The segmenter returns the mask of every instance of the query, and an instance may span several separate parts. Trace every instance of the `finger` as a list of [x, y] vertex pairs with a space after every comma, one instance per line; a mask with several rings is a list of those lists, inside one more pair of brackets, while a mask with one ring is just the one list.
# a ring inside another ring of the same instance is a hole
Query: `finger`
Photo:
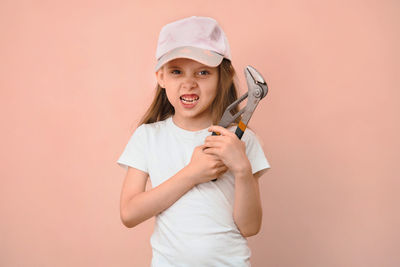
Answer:
[[219, 150], [218, 148], [210, 147], [208, 148], [203, 150], [204, 153], [214, 155], [219, 156]]
[[226, 168], [226, 166], [223, 161], [219, 160], [218, 161], [215, 167], [219, 168], [224, 167]]
[[208, 148], [217, 148], [221, 147], [221, 146], [220, 142], [211, 141], [207, 141], [203, 144]]
[[227, 129], [221, 126], [217, 125], [211, 125], [213, 126], [209, 127], [208, 131], [211, 132], [216, 132], [221, 134], [222, 135], [228, 135], [228, 136], [233, 134], [235, 133], [233, 133]]
[[220, 165], [220, 163], [224, 164], [224, 162], [219, 155], [215, 154], [211, 154], [205, 153], [209, 160], [211, 160], [219, 163]]
[[225, 139], [220, 137], [222, 136], [214, 136], [210, 135], [212, 136], [208, 136], [205, 138], [205, 142], [209, 141], [216, 142], [223, 142], [224, 140]]
[[208, 160], [219, 161], [220, 161], [220, 159], [217, 155], [209, 153], [205, 153]]

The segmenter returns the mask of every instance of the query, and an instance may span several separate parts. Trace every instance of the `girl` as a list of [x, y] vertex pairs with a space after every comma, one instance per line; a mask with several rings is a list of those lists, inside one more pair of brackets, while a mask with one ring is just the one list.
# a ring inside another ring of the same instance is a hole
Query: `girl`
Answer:
[[[216, 125], [228, 105], [237, 99], [236, 87], [233, 80], [236, 74], [231, 62], [230, 49], [226, 36], [215, 20], [211, 18], [194, 16], [166, 24], [160, 32], [156, 54], [157, 62], [155, 70], [158, 83], [154, 100], [147, 112], [134, 132], [117, 162], [127, 170], [121, 194], [120, 214], [123, 224], [130, 228], [156, 215], [155, 227], [151, 238], [152, 252], [152, 266], [236, 266], [250, 266], [250, 252], [246, 238], [258, 233], [261, 225], [262, 213], [259, 191], [258, 179], [270, 166], [254, 133], [248, 127], [240, 141], [234, 133], [236, 126], [225, 128]], [[145, 191], [147, 178], [151, 178], [152, 190]], [[217, 136], [211, 136], [212, 131], [221, 133]]]

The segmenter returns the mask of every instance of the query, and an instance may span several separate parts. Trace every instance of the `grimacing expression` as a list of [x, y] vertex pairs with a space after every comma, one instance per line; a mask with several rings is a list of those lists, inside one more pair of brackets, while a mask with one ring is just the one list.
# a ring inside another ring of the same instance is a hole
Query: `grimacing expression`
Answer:
[[218, 67], [210, 67], [194, 60], [183, 58], [179, 58], [168, 62], [157, 72], [157, 79], [161, 87], [165, 88], [168, 100], [171, 103], [175, 110], [175, 116], [180, 119], [187, 118], [201, 118], [211, 115], [210, 107], [217, 93], [218, 77], [219, 76]]

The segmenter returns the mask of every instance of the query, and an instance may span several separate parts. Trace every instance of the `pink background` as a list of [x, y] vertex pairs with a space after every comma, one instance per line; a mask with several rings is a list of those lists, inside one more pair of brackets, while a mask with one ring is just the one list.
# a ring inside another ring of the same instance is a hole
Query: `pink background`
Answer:
[[156, 80], [153, 71], [158, 33], [163, 25], [174, 20], [193, 15], [212, 16], [220, 22], [231, 44], [233, 63], [239, 75], [241, 93], [247, 90], [242, 69], [247, 65], [252, 65], [261, 72], [269, 84], [270, 92], [257, 109], [250, 123], [262, 141], [272, 168], [262, 179], [263, 226], [259, 235], [249, 238], [253, 266], [306, 267], [400, 266], [399, 172], [395, 162], [399, 160], [400, 6], [399, 1], [316, 1], [147, 1], [20, 1], [2, 0], [0, 4], [1, 161], [0, 204], [0, 266], [149, 266], [151, 256], [150, 239], [154, 218], [132, 229], [123, 227], [119, 215], [119, 196], [125, 172], [116, 162], [144, 111], [151, 101]]

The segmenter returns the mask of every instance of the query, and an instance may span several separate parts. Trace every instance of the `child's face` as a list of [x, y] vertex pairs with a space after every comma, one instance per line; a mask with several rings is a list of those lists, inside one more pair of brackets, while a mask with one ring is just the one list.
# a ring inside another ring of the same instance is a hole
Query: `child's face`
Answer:
[[218, 75], [218, 67], [210, 67], [193, 60], [184, 58], [179, 58], [166, 63], [156, 74], [159, 83], [161, 87], [165, 88], [168, 99], [175, 109], [175, 115], [176, 119], [185, 119], [189, 118], [194, 119], [199, 119], [203, 121], [209, 120], [211, 117], [211, 112], [210, 107], [217, 93]]

